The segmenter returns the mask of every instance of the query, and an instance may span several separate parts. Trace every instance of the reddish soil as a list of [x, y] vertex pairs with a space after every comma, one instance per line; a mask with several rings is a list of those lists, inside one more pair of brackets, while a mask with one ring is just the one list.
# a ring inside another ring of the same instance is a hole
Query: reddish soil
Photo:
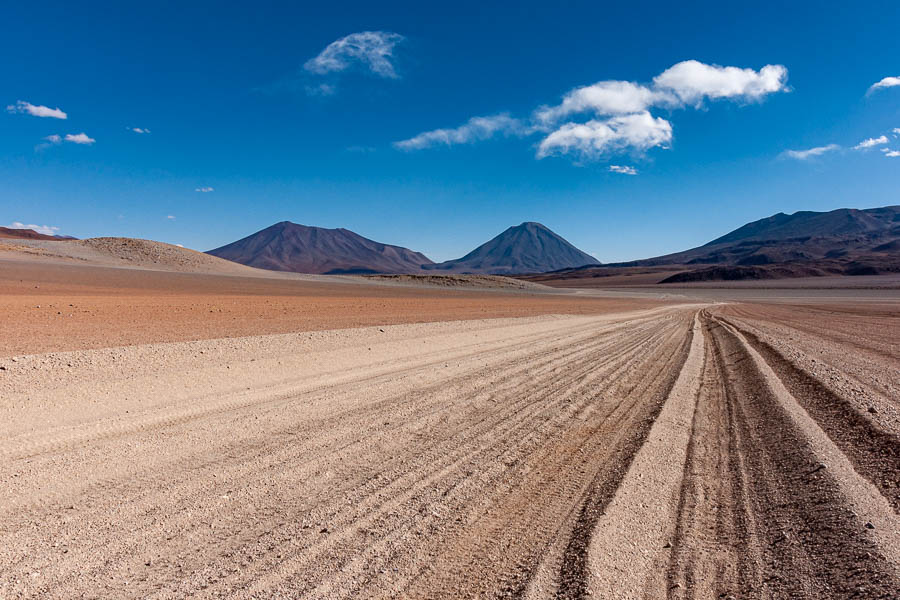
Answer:
[[210, 275], [18, 261], [0, 261], [0, 356], [169, 341], [177, 341], [353, 327], [371, 325], [559, 314], [598, 314], [660, 305], [660, 301], [648, 300], [584, 298], [561, 294], [458, 290]]

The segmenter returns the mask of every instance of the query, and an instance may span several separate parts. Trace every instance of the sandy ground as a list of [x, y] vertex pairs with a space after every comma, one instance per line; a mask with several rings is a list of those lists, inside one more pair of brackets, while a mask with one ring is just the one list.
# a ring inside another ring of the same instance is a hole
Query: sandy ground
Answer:
[[299, 598], [893, 598], [900, 587], [900, 362], [895, 344], [900, 335], [900, 313], [895, 306], [730, 304], [606, 307], [606, 312], [375, 326], [0, 357], [0, 597], [5, 598]]
[[114, 239], [76, 246], [51, 256], [7, 250], [0, 264], [0, 598], [897, 598], [900, 574], [900, 295], [896, 289], [630, 288], [558, 291], [510, 286], [509, 281], [428, 281], [245, 273], [178, 249]]
[[573, 294], [531, 288], [523, 290], [442, 289], [432, 286], [371, 282], [365, 278], [307, 276], [273, 273], [272, 277], [185, 273], [42, 261], [4, 260], [0, 259], [0, 356], [168, 341], [178, 341], [402, 323], [559, 314], [591, 314], [661, 305], [657, 299], [579, 297]]

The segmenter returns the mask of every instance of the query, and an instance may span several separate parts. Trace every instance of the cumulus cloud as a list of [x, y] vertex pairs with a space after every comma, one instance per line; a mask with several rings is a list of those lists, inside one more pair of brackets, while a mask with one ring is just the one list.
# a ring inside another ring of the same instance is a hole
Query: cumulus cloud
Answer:
[[892, 87], [900, 86], [900, 77], [886, 77], [881, 80], [870, 86], [867, 93], [872, 93], [881, 89], [884, 89]]
[[632, 175], [637, 175], [637, 170], [632, 166], [609, 165], [609, 171], [612, 172], [621, 174]]
[[786, 91], [787, 69], [781, 65], [766, 65], [758, 71], [748, 68], [704, 64], [694, 59], [675, 64], [653, 79], [653, 84], [659, 94], [670, 93], [683, 103], [689, 105], [697, 105], [705, 99], [738, 99], [746, 101], [756, 101], [771, 93]]
[[60, 136], [56, 134], [52, 134], [45, 137], [43, 139], [50, 144], [57, 145], [55, 144], [60, 144], [62, 140], [61, 136]]
[[884, 135], [874, 138], [869, 138], [864, 140], [852, 148], [855, 150], [862, 150], [871, 148], [875, 146], [887, 144], [889, 139]]
[[146, 128], [136, 127], [127, 127], [128, 130], [138, 134], [149, 134], [150, 130]]
[[36, 105], [20, 100], [14, 105], [7, 106], [7, 112], [14, 113], [27, 114], [38, 117], [46, 117], [60, 119], [67, 119], [67, 114], [59, 108], [52, 109], [46, 106]]
[[215, 188], [207, 186], [203, 186], [205, 187], [201, 187], [195, 188], [195, 192], [206, 193], [213, 192]]
[[614, 115], [641, 112], [647, 109], [660, 99], [654, 91], [644, 86], [627, 81], [612, 81], [599, 82], [592, 85], [577, 88], [566, 94], [559, 105], [550, 107], [545, 106], [538, 109], [535, 113], [536, 119], [541, 122], [552, 122], [571, 115], [590, 111], [598, 115]]
[[521, 135], [525, 133], [525, 128], [521, 121], [513, 118], [506, 114], [472, 118], [463, 125], [452, 129], [438, 129], [421, 133], [411, 138], [394, 143], [395, 147], [401, 150], [415, 150], [438, 146], [449, 146], [461, 144], [467, 144], [488, 139], [499, 133], [507, 135]]
[[14, 222], [7, 227], [14, 229], [29, 229], [41, 234], [48, 235], [57, 235], [60, 229], [54, 226], [31, 224], [25, 224], [21, 222]]
[[394, 47], [405, 38], [397, 33], [381, 31], [365, 31], [350, 34], [331, 43], [318, 55], [304, 63], [304, 70], [319, 75], [343, 71], [358, 63], [374, 74], [386, 78], [399, 78], [392, 63]]
[[900, 157], [900, 151], [896, 150], [892, 150], [886, 148], [882, 150], [885, 154], [886, 157]]
[[705, 64], [692, 59], [674, 65], [656, 76], [650, 84], [619, 80], [608, 80], [576, 88], [564, 95], [558, 104], [541, 106], [534, 110], [530, 119], [522, 120], [502, 115], [506, 122], [476, 124], [477, 119], [493, 119], [489, 117], [474, 118], [459, 128], [428, 131], [394, 144], [397, 149], [412, 150], [485, 140], [499, 133], [524, 136], [539, 133], [545, 136], [538, 146], [537, 159], [558, 153], [577, 155], [580, 160], [595, 159], [618, 152], [635, 151], [642, 152], [655, 147], [669, 147], [672, 140], [672, 126], [667, 120], [653, 116], [649, 111], [655, 107], [668, 109], [701, 106], [705, 100], [727, 99], [747, 102], [760, 100], [769, 94], [787, 90], [787, 69], [781, 65], [766, 65], [759, 70]]
[[788, 150], [784, 152], [784, 156], [799, 160], [805, 160], [838, 150], [840, 146], [836, 144], [829, 144], [825, 146], [817, 147], [804, 150]]
[[609, 154], [628, 150], [645, 151], [654, 147], [667, 147], [672, 139], [672, 125], [664, 119], [653, 117], [649, 112], [645, 112], [618, 116], [603, 120], [592, 120], [585, 123], [567, 123], [551, 133], [539, 144], [537, 157], [542, 158], [552, 155], [572, 154], [581, 159], [595, 160]]
[[84, 145], [89, 145], [94, 144], [96, 140], [87, 136], [84, 132], [76, 134], [69, 134], [65, 135], [64, 140], [72, 143]]
[[900, 137], [900, 128], [894, 128], [892, 131], [895, 136]]

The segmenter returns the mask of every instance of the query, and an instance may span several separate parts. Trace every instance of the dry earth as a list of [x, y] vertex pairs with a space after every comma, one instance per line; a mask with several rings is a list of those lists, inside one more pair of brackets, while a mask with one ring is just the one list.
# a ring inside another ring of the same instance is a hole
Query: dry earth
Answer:
[[280, 274], [233, 265], [254, 272], [254, 276], [190, 273], [55, 262], [45, 259], [5, 259], [0, 255], [0, 356], [170, 341], [178, 341], [403, 323], [563, 314], [593, 314], [662, 304], [657, 300], [587, 298], [553, 291], [546, 293], [539, 285], [523, 290], [440, 289], [434, 286], [367, 282], [365, 278]]
[[352, 598], [896, 598], [900, 583], [900, 365], [896, 344], [900, 331], [898, 305], [624, 305], [611, 302], [589, 314], [410, 324], [74, 351], [0, 358], [0, 593], [1, 598]]

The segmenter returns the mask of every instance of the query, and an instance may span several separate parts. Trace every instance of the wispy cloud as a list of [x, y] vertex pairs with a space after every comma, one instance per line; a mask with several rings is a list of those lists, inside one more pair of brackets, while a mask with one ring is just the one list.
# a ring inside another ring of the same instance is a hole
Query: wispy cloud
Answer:
[[6, 107], [8, 112], [13, 113], [27, 114], [38, 117], [44, 117], [60, 119], [67, 119], [67, 114], [59, 108], [50, 108], [46, 106], [36, 105], [20, 100], [14, 105], [10, 105]]
[[214, 187], [205, 186], [203, 187], [199, 187], [194, 190], [196, 192], [205, 193], [209, 193], [214, 191]]
[[869, 87], [867, 94], [870, 94], [879, 90], [894, 87], [900, 86], [900, 77], [893, 77], [889, 76], [882, 79]]
[[609, 165], [609, 171], [611, 172], [628, 175], [637, 175], [637, 171], [635, 167], [631, 166]]
[[176, 220], [176, 217], [173, 215], [167, 215], [166, 218], [168, 220]]
[[57, 235], [60, 229], [59, 227], [54, 226], [31, 224], [25, 224], [21, 222], [13, 222], [8, 227], [12, 229], [29, 229], [41, 234], [48, 235]]
[[93, 144], [97, 141], [86, 134], [82, 132], [77, 134], [66, 134], [63, 141], [84, 145], [89, 145]]
[[62, 142], [62, 137], [56, 134], [52, 134], [42, 138], [43, 142], [39, 144], [35, 147], [35, 151], [39, 151], [53, 146], [58, 145]]
[[403, 36], [396, 33], [383, 31], [366, 31], [350, 34], [331, 43], [318, 55], [304, 63], [304, 70], [319, 75], [343, 71], [357, 64], [376, 75], [387, 78], [399, 78], [392, 62], [394, 49], [397, 44], [404, 40]]
[[900, 151], [896, 150], [892, 150], [887, 148], [883, 149], [882, 150], [886, 157], [900, 157]]
[[655, 147], [669, 148], [672, 140], [672, 125], [665, 119], [653, 116], [649, 111], [655, 107], [670, 109], [701, 106], [705, 100], [759, 101], [769, 94], [786, 91], [787, 69], [781, 65], [767, 65], [758, 70], [705, 64], [691, 59], [674, 65], [657, 76], [648, 84], [619, 80], [608, 80], [576, 88], [564, 95], [558, 104], [541, 106], [534, 110], [530, 118], [522, 120], [502, 115], [507, 121], [498, 126], [476, 126], [475, 119], [491, 119], [487, 117], [474, 118], [459, 128], [427, 131], [393, 145], [401, 150], [417, 150], [439, 145], [449, 145], [486, 140], [498, 134], [526, 136], [541, 133], [544, 137], [538, 145], [537, 158], [567, 154], [577, 156], [579, 160], [597, 160], [612, 154], [627, 152], [643, 152]]
[[788, 150], [783, 153], [784, 156], [799, 160], [805, 160], [838, 150], [840, 146], [836, 144], [829, 144], [825, 146], [816, 147], [804, 150]]
[[887, 144], [889, 140], [885, 135], [883, 135], [876, 138], [869, 138], [861, 142], [852, 148], [855, 150], [862, 150], [869, 149], [876, 146], [881, 145]]
[[894, 128], [892, 131], [895, 136], [900, 137], [900, 128]]
[[523, 135], [526, 131], [525, 126], [517, 119], [512, 118], [507, 113], [492, 116], [474, 117], [461, 126], [450, 129], [438, 129], [424, 132], [406, 140], [395, 142], [394, 146], [401, 150], [417, 150], [437, 146], [448, 146], [471, 143], [488, 139], [499, 133], [507, 135]]
[[127, 127], [126, 129], [135, 133], [140, 134], [149, 134], [151, 133], [149, 129], [145, 128], [137, 127]]

